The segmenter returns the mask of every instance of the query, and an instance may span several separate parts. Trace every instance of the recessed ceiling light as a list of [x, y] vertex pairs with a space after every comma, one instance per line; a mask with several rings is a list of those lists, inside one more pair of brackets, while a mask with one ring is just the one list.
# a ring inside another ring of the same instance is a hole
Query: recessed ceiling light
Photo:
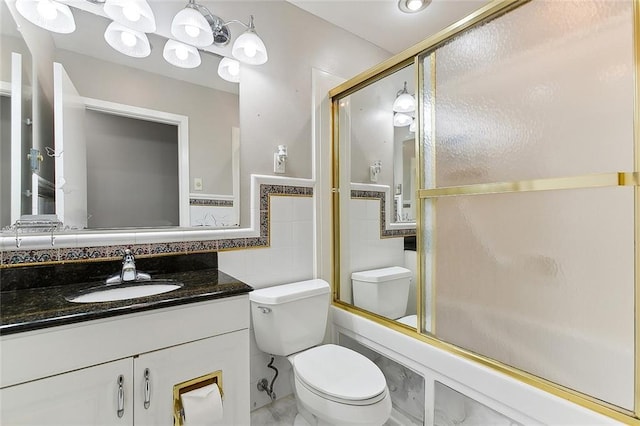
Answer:
[[415, 13], [425, 9], [431, 2], [431, 0], [398, 0], [398, 6], [401, 11], [407, 13]]

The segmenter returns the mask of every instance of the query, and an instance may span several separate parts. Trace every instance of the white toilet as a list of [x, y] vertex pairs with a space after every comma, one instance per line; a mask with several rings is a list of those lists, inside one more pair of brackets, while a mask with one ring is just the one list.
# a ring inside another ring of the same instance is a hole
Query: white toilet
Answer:
[[250, 293], [251, 311], [257, 345], [261, 351], [274, 355], [286, 356], [293, 368], [293, 383], [299, 414], [296, 418], [296, 425], [364, 425], [381, 426], [388, 420], [391, 412], [391, 400], [384, 376], [379, 368], [365, 356], [344, 347], [331, 344], [320, 345], [324, 338], [330, 301], [330, 287], [326, 281], [316, 279], [260, 289]]

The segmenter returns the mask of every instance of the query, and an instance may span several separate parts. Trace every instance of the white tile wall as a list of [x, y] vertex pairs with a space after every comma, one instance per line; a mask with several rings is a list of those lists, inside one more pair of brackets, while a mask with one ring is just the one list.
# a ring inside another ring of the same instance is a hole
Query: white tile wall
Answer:
[[313, 198], [307, 197], [272, 196], [270, 216], [271, 223], [270, 236], [270, 247], [256, 249], [220, 252], [218, 256], [219, 262], [219, 269], [245, 282], [255, 288], [265, 287], [313, 278], [313, 258], [314, 254], [313, 223]]
[[349, 232], [351, 245], [350, 252], [350, 268], [351, 272], [373, 269], [390, 266], [404, 266], [404, 238], [380, 238], [380, 202], [376, 200], [360, 199], [350, 199], [350, 223]]
[[[241, 280], [255, 288], [259, 288], [309, 279], [313, 278], [314, 241], [313, 234], [313, 199], [309, 197], [272, 196], [270, 210], [270, 247], [264, 248], [222, 252], [218, 253], [219, 269]], [[266, 368], [271, 356], [259, 350], [252, 330], [250, 345], [251, 349], [250, 372], [251, 408], [257, 409], [271, 402], [266, 393], [258, 391], [257, 384], [260, 379], [267, 378], [270, 382], [274, 375], [273, 370]], [[291, 366], [285, 357], [276, 357], [274, 364], [280, 372], [274, 386], [274, 391], [279, 399], [292, 393], [291, 382]]]

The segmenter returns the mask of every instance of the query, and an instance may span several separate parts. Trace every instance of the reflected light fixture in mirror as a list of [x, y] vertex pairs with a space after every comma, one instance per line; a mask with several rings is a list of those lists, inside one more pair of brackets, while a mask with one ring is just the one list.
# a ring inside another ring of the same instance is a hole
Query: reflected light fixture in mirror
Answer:
[[225, 80], [234, 83], [239, 83], [240, 79], [240, 63], [233, 59], [226, 57], [220, 61], [218, 68], [218, 75]]
[[393, 125], [396, 127], [402, 127], [410, 125], [413, 123], [413, 119], [411, 116], [404, 113], [395, 113], [393, 119]]
[[395, 127], [401, 127], [414, 124], [412, 115], [415, 110], [415, 99], [407, 90], [407, 83], [405, 80], [403, 89], [397, 92], [396, 97], [391, 108], [394, 112], [393, 123]]
[[182, 68], [195, 68], [199, 66], [201, 62], [201, 57], [196, 47], [173, 40], [169, 39], [164, 46], [163, 56], [166, 61], [175, 66]]
[[407, 88], [407, 83], [405, 80], [403, 89], [398, 92], [392, 108], [394, 112], [410, 113], [415, 111], [415, 100], [413, 96], [408, 93]]
[[133, 57], [140, 58], [147, 57], [151, 52], [150, 43], [145, 33], [126, 27], [116, 22], [112, 22], [105, 31], [104, 36], [107, 43], [113, 48], [123, 54]]
[[75, 21], [70, 9], [67, 5], [51, 0], [17, 0], [16, 7], [19, 13], [27, 20], [36, 25], [49, 31], [65, 34], [72, 33], [76, 28]]
[[398, 7], [402, 12], [407, 13], [416, 13], [425, 9], [431, 2], [431, 0], [398, 0]]
[[156, 32], [156, 24], [155, 17], [151, 8], [146, 0], [106, 0], [104, 7], [104, 11], [112, 20], [135, 30], [146, 33]]

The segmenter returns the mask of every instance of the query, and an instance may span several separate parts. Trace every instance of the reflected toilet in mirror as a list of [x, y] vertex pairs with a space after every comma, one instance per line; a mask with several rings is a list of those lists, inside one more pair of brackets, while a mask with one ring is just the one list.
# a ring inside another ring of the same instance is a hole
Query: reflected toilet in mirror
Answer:
[[351, 273], [352, 281], [354, 305], [385, 317], [395, 320], [415, 328], [417, 324], [417, 315], [406, 315], [409, 290], [412, 282], [410, 270], [403, 267], [394, 266], [390, 267]]

